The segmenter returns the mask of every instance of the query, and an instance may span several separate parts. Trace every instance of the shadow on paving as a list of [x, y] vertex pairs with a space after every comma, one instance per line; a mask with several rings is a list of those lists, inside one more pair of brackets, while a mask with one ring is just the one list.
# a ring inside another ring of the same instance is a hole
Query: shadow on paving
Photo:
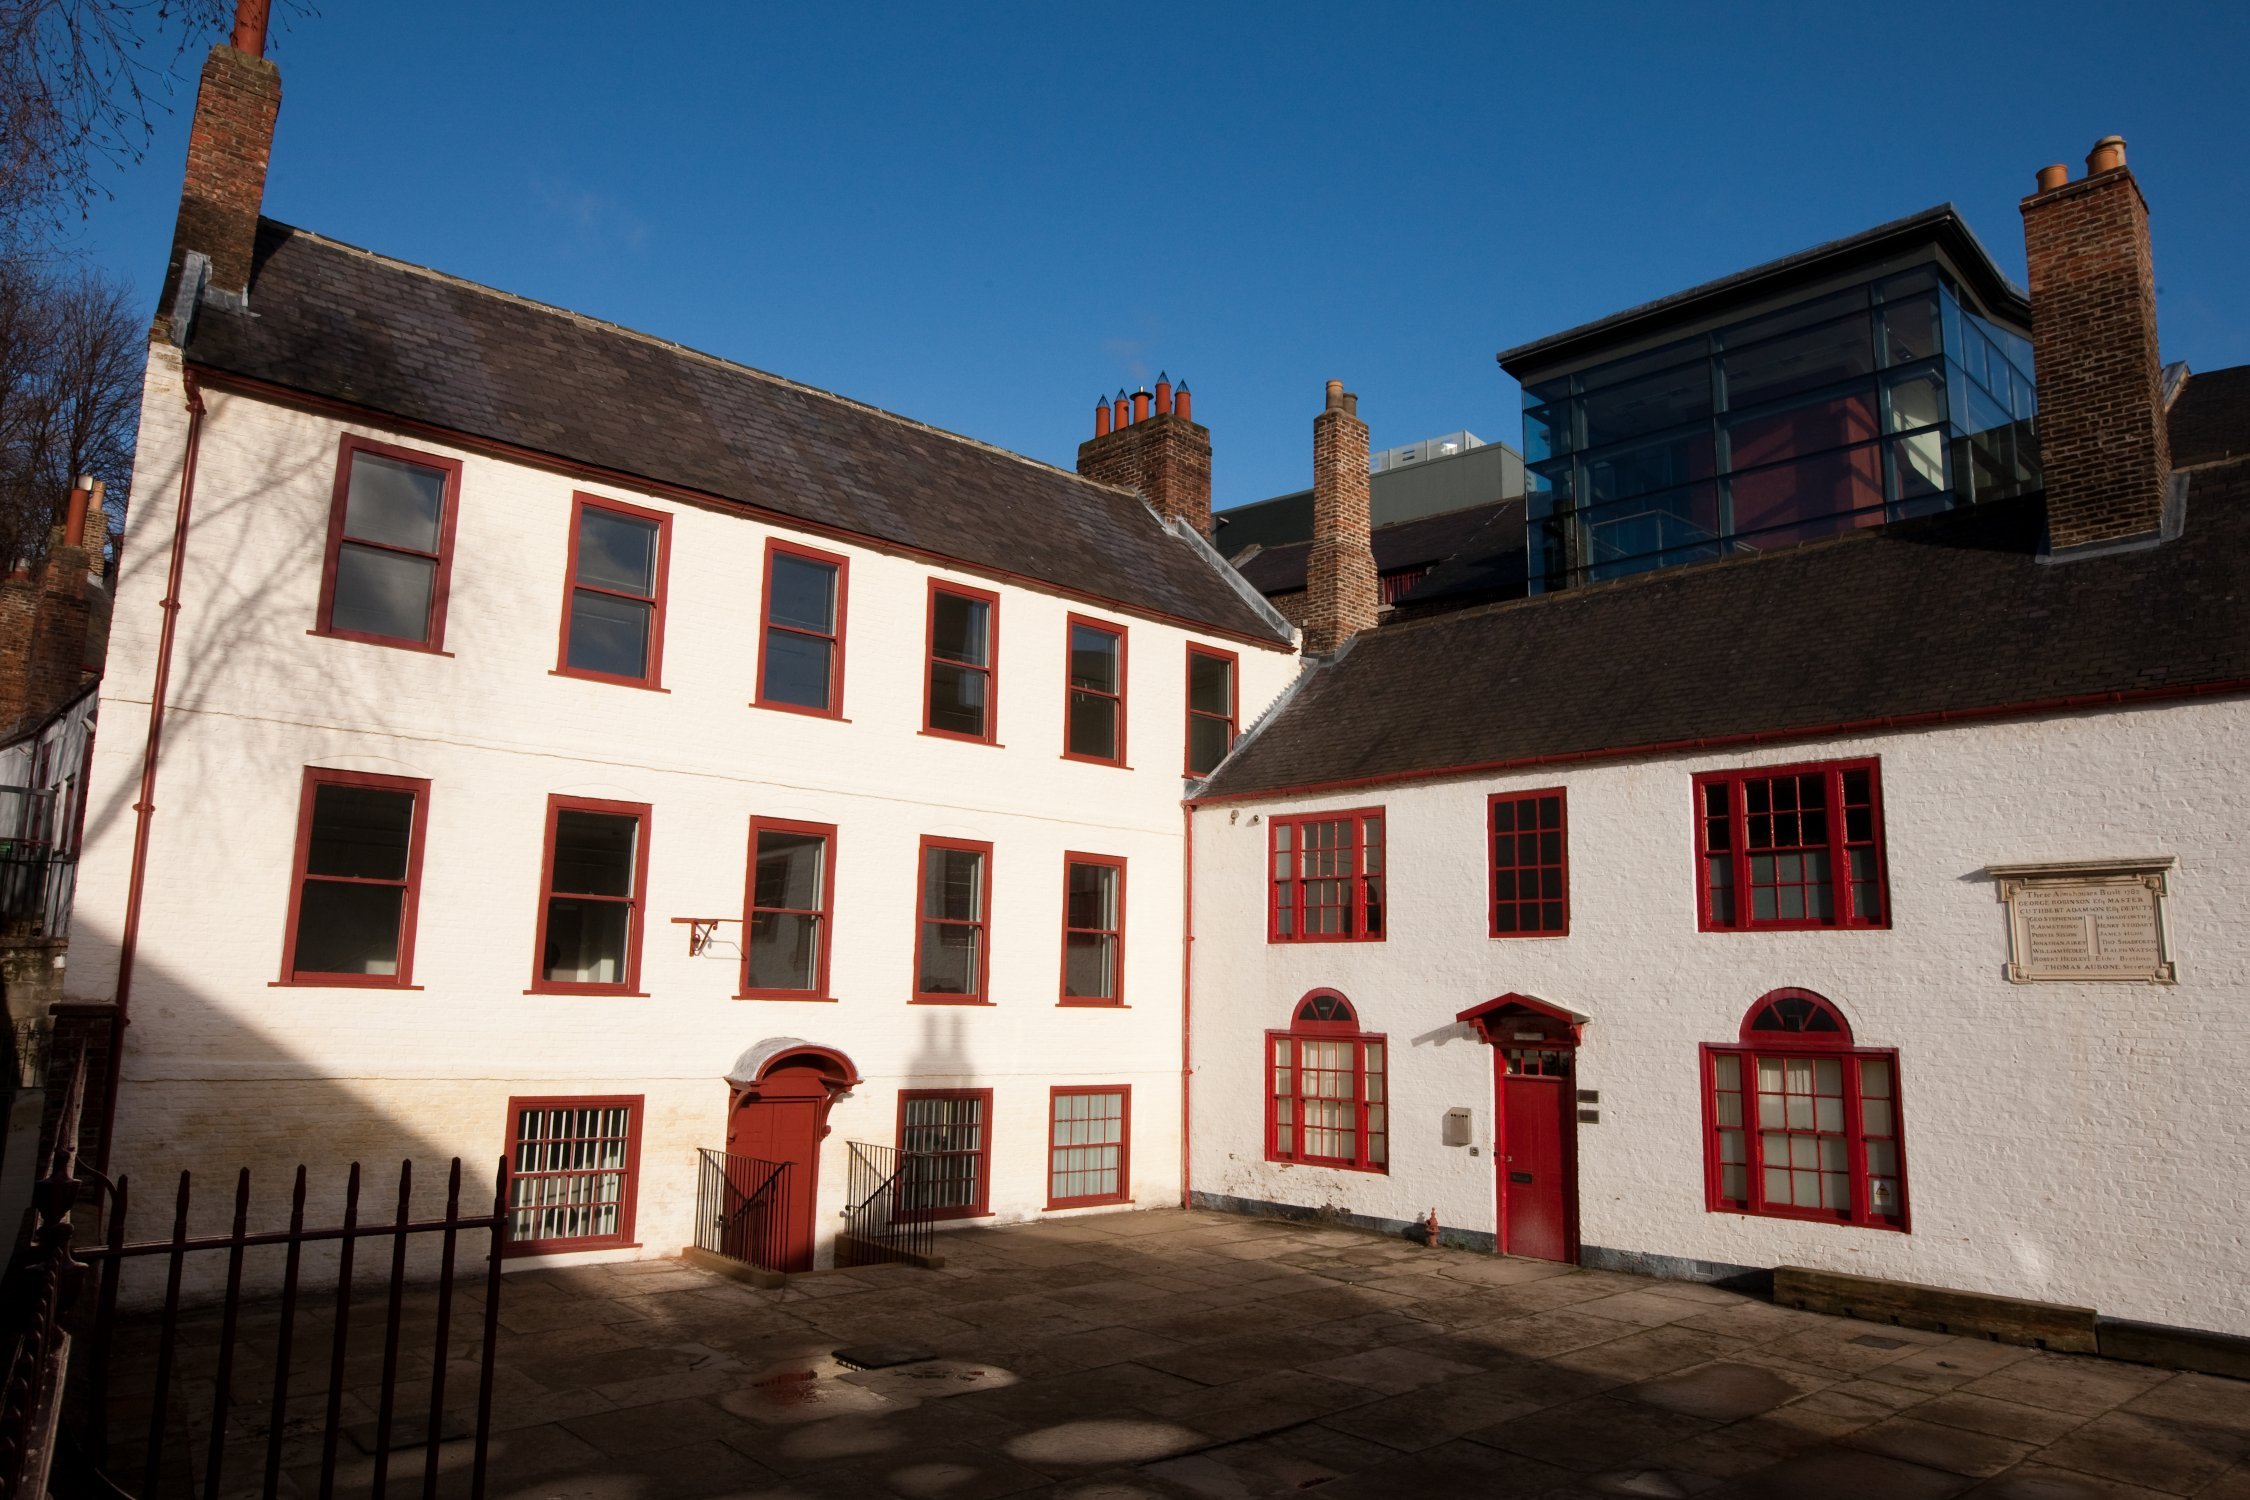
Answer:
[[[1350, 1231], [1172, 1210], [1105, 1215], [946, 1235], [944, 1271], [883, 1267], [801, 1277], [784, 1290], [757, 1290], [665, 1260], [510, 1275], [503, 1293], [490, 1494], [515, 1497], [869, 1497], [957, 1500], [1016, 1494], [1095, 1497], [1408, 1496], [1979, 1497], [1984, 1500], [2085, 1500], [2162, 1495], [2250, 1499], [2250, 1385], [1793, 1311], [1724, 1290], [1413, 1245]], [[285, 1493], [317, 1493], [317, 1456], [287, 1442]], [[855, 1371], [832, 1352], [874, 1344], [928, 1358]], [[452, 1440], [439, 1450], [446, 1492], [466, 1493], [469, 1444]], [[372, 1459], [347, 1441], [337, 1493], [365, 1493]], [[393, 1490], [418, 1490], [424, 1450], [393, 1455]], [[473, 1391], [474, 1345], [459, 1350], [465, 1413]], [[427, 1397], [426, 1368], [400, 1390], [406, 1408]]]

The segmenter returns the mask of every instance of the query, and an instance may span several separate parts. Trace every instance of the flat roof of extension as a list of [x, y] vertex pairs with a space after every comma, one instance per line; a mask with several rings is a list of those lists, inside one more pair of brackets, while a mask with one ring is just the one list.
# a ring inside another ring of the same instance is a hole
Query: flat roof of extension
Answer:
[[1828, 242], [1501, 351], [1496, 358], [1506, 372], [1521, 381], [1582, 360], [1593, 353], [1631, 344], [1656, 343], [1661, 335], [1699, 323], [1724, 321], [1734, 312], [1833, 280], [1851, 271], [1879, 265], [1904, 253], [1933, 243], [1982, 304], [1981, 311], [2029, 330], [2029, 297], [2002, 274], [1955, 206], [1947, 203]]

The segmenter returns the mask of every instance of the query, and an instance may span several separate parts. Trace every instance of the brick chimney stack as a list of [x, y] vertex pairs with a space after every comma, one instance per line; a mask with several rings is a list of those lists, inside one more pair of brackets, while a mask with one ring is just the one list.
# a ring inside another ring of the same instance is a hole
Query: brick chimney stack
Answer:
[[1190, 394], [1184, 382], [1175, 388], [1166, 375], [1160, 373], [1153, 399], [1147, 391], [1098, 400], [1094, 436], [1079, 446], [1076, 472], [1090, 479], [1136, 490], [1160, 516], [1184, 520], [1207, 538], [1211, 533], [1211, 444], [1208, 430], [1193, 421]]
[[202, 252], [211, 262], [210, 288], [223, 293], [243, 293], [249, 285], [255, 236], [280, 101], [280, 81], [277, 66], [264, 58], [269, 0], [238, 0], [230, 41], [214, 47], [204, 65], [192, 124], [183, 188], [163, 304], [168, 310], [188, 252]]
[[101, 481], [81, 478], [70, 493], [64, 519], [50, 531], [47, 558], [37, 570], [0, 579], [0, 735], [45, 717], [68, 701], [101, 666], [98, 656], [106, 620], [107, 596], [89, 582], [101, 573], [104, 530]]
[[2087, 161], [2088, 175], [2074, 183], [2060, 164], [2039, 171], [2036, 192], [2023, 200], [2039, 413], [2038, 419], [2051, 552], [2160, 536], [2171, 469], [2162, 385], [2147, 205], [2125, 161], [2125, 141], [2112, 135], [2097, 143]]
[[1379, 587], [1370, 534], [1370, 472], [1369, 427], [1356, 415], [1357, 395], [1344, 392], [1341, 381], [1327, 381], [1325, 409], [1315, 418], [1313, 532], [1303, 633], [1305, 652], [1318, 656], [1330, 656], [1359, 631], [1373, 627], [1378, 619]]

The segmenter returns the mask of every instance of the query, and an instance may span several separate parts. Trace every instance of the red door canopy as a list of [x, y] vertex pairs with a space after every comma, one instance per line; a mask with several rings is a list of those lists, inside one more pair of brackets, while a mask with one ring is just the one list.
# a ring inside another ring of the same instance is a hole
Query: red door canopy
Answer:
[[1567, 1008], [1530, 995], [1510, 992], [1459, 1012], [1455, 1021], [1474, 1025], [1481, 1040], [1496, 1046], [1537, 1043], [1553, 1046], [1577, 1046], [1581, 1039], [1581, 1029], [1590, 1018]]

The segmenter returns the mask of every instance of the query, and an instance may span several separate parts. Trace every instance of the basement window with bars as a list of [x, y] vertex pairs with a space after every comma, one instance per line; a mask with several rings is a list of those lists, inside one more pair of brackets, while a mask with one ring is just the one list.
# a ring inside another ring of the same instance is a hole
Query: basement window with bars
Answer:
[[1380, 808], [1297, 817], [1276, 817], [1269, 820], [1270, 887], [1269, 942], [1381, 941], [1385, 933], [1384, 814]]
[[1049, 1208], [1080, 1207], [1129, 1201], [1128, 1151], [1130, 1088], [1122, 1087], [1056, 1087], [1050, 1091]]
[[1287, 1031], [1267, 1031], [1267, 1160], [1387, 1173], [1388, 1104], [1387, 1089], [1387, 1037], [1362, 1031], [1351, 1002], [1332, 990], [1315, 990], [1300, 1000]]
[[1849, 1025], [1834, 1004], [1806, 990], [1779, 990], [1764, 996], [1749, 1010], [1736, 1045], [1703, 1047], [1708, 1209], [1902, 1230], [1908, 1227], [1896, 1051], [1855, 1046]]
[[1878, 928], [1888, 926], [1879, 764], [1873, 759], [1704, 774], [1693, 778], [1698, 818], [1700, 923], [1703, 930]]
[[991, 1089], [943, 1091], [904, 1091], [899, 1096], [899, 1150], [904, 1186], [899, 1209], [901, 1217], [928, 1221], [977, 1217], [988, 1214], [990, 1143], [988, 1129], [992, 1095]]
[[507, 1253], [512, 1256], [628, 1246], [632, 1243], [642, 1096], [594, 1096], [565, 1098], [515, 1098], [509, 1104], [510, 1223]]

